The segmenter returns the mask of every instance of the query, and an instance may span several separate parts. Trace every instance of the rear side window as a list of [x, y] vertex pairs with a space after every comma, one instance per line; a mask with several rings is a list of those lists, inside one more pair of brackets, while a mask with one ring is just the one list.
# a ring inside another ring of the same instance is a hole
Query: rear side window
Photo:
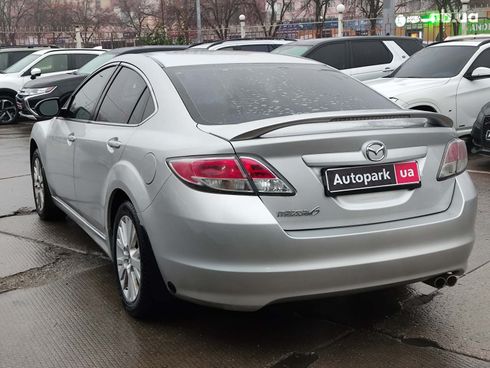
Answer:
[[131, 69], [123, 67], [117, 75], [105, 95], [97, 116], [97, 121], [117, 123], [120, 124], [127, 124], [138, 102], [147, 88], [145, 81], [143, 79], [138, 73]]
[[50, 73], [70, 70], [68, 68], [68, 54], [57, 54], [55, 55], [50, 55], [46, 57], [34, 65], [32, 68], [39, 68], [42, 73]]
[[351, 41], [352, 64], [351, 68], [365, 67], [375, 65], [386, 64], [390, 63], [393, 59], [393, 55], [391, 53], [381, 41], [377, 40], [364, 40], [362, 41]]
[[106, 85], [109, 81], [116, 68], [115, 66], [111, 66], [97, 73], [77, 91], [73, 99], [69, 108], [69, 117], [77, 119], [90, 120], [94, 111], [100, 96], [102, 93]]
[[395, 42], [407, 55], [411, 56], [418, 51], [422, 49], [423, 49], [423, 45], [421, 41], [417, 39], [394, 39]]
[[154, 103], [148, 88], [145, 89], [140, 98], [133, 111], [128, 124], [134, 125], [139, 124], [147, 118], [154, 112], [155, 108]]
[[93, 59], [99, 55], [96, 54], [70, 54], [71, 63], [70, 68], [71, 69], [78, 69], [80, 68]]
[[346, 57], [346, 43], [342, 42], [343, 43], [334, 43], [328, 44], [321, 46], [310, 53], [307, 57], [318, 61], [333, 67], [340, 70], [348, 68]]
[[165, 69], [191, 115], [196, 122], [209, 125], [234, 124], [257, 120], [302, 114], [349, 110], [397, 109], [396, 105], [361, 83], [348, 76], [329, 67], [319, 64], [281, 64], [225, 64], [171, 67]]
[[9, 57], [8, 53], [0, 53], [0, 70], [2, 70], [6, 69], [9, 65]]

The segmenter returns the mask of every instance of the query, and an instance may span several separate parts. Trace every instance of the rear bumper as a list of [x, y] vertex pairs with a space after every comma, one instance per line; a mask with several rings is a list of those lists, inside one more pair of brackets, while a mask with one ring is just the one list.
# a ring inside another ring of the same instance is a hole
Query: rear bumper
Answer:
[[[268, 304], [278, 301], [354, 291], [421, 280], [449, 271], [464, 272], [474, 241], [474, 224], [476, 212], [476, 191], [467, 173], [458, 176], [451, 207], [445, 212], [423, 217], [378, 224], [331, 229], [284, 232], [258, 197], [226, 196], [199, 192], [186, 188], [183, 194], [180, 182], [171, 180], [149, 208], [140, 214], [150, 237], [156, 258], [165, 280], [175, 285], [178, 297], [229, 309], [242, 310], [256, 310]], [[206, 201], [197, 200], [207, 195]]]

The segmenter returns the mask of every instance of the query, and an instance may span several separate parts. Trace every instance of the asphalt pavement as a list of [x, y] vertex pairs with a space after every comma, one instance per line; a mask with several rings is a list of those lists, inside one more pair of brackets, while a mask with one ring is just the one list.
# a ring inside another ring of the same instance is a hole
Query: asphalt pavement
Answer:
[[281, 368], [332, 367], [490, 367], [490, 226], [490, 158], [473, 156], [469, 163], [470, 172], [479, 193], [479, 204], [476, 228], [477, 238], [467, 272], [455, 287], [438, 290], [421, 283], [355, 295], [273, 305], [253, 313], [228, 312], [184, 303], [173, 313], [163, 310], [160, 315], [146, 321], [134, 320], [126, 314], [117, 295], [116, 282], [110, 262], [90, 238], [70, 220], [49, 223], [41, 222], [34, 212], [29, 170], [29, 135], [32, 123], [20, 123], [15, 125], [0, 126], [0, 368], [61, 367], [265, 367]]

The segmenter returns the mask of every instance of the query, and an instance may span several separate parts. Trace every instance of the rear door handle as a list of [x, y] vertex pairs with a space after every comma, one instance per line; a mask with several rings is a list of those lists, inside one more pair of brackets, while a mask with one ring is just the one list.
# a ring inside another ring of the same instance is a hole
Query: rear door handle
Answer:
[[119, 138], [116, 137], [112, 138], [107, 141], [107, 145], [112, 148], [116, 149], [120, 148], [122, 144], [118, 139]]
[[72, 133], [68, 135], [67, 140], [68, 144], [70, 144], [76, 141], [76, 137], [75, 137], [74, 133]]

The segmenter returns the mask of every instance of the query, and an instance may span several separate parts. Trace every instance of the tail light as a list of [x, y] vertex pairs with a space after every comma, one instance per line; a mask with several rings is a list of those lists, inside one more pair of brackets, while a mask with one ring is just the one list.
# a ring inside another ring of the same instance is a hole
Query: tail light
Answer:
[[439, 171], [437, 179], [442, 180], [455, 176], [461, 173], [466, 169], [468, 161], [467, 150], [466, 145], [464, 141], [460, 139], [454, 139], [447, 144], [441, 165]]
[[197, 189], [242, 194], [251, 194], [255, 193], [264, 194], [277, 194], [290, 195], [295, 193], [289, 184], [265, 164], [256, 158], [246, 157], [199, 157], [197, 158], [181, 158], [168, 160], [168, 163], [172, 171], [185, 183]]

